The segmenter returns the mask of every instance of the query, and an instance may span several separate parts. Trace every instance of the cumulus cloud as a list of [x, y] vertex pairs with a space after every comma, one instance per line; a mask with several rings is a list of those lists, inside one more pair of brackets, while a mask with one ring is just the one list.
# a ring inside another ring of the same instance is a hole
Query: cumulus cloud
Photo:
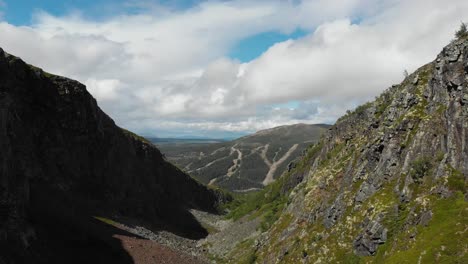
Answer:
[[[437, 0], [379, 0], [249, 1], [239, 0], [226, 2], [205, 2], [185, 10], [152, 8], [133, 15], [119, 15], [99, 22], [86, 19], [78, 14], [56, 17], [43, 12], [37, 13], [32, 26], [20, 27], [0, 22], [0, 47], [48, 71], [72, 77], [85, 83], [100, 105], [116, 119], [117, 123], [141, 133], [152, 135], [177, 131], [194, 134], [209, 131], [249, 132], [273, 126], [300, 122], [317, 123], [331, 123], [348, 109], [373, 97], [390, 85], [401, 80], [403, 70], [413, 71], [418, 66], [430, 61], [451, 38], [460, 21], [467, 18], [468, 2], [461, 0], [453, 0], [450, 5]], [[311, 33], [300, 39], [276, 43], [255, 60], [244, 63], [225, 57], [231, 48], [242, 39], [262, 32], [275, 31], [290, 33], [299, 27]], [[286, 104], [291, 101], [298, 102], [293, 108]]]

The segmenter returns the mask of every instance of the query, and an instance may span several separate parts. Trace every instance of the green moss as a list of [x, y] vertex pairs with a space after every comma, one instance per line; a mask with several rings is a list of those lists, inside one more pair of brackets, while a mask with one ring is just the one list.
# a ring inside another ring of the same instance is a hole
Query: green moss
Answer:
[[245, 259], [245, 260], [240, 262], [240, 263], [253, 264], [256, 262], [257, 257], [255, 253], [256, 252], [251, 252]]
[[442, 115], [447, 109], [447, 107], [445, 105], [441, 104], [440, 104], [436, 110], [436, 113], [439, 113], [437, 114]]
[[148, 144], [153, 144], [150, 141], [145, 138], [134, 133], [130, 131], [123, 128], [121, 128], [121, 129], [125, 135], [126, 135], [134, 139]]
[[291, 223], [293, 219], [293, 216], [289, 214], [284, 214], [281, 218], [276, 224], [272, 233], [273, 236], [278, 235], [279, 235], [281, 231], [287, 228]]
[[407, 249], [399, 250], [395, 250], [390, 254], [384, 254], [383, 263], [468, 263], [468, 259], [466, 253], [466, 245], [468, 245], [468, 237], [465, 233], [468, 223], [468, 217], [467, 213], [468, 207], [462, 193], [458, 192], [451, 199], [438, 199], [435, 197], [431, 197], [433, 205], [432, 208], [433, 216], [427, 227], [419, 225], [415, 227], [416, 233], [416, 241], [410, 242], [405, 236], [407, 232], [401, 232], [396, 239], [396, 243], [404, 243]]
[[343, 261], [343, 263], [350, 264], [358, 264], [363, 263], [362, 258], [358, 256], [353, 253], [348, 253], [350, 254], [347, 254], [342, 257]]
[[439, 162], [441, 162], [443, 159], [445, 155], [446, 154], [442, 151], [437, 151], [436, 157], [436, 161]]
[[372, 106], [372, 103], [370, 102], [368, 102], [364, 104], [359, 106], [355, 109], [354, 114], [359, 115], [363, 114], [364, 112]]
[[42, 70], [42, 69], [37, 67], [30, 64], [27, 64], [31, 69], [35, 71], [39, 71], [42, 72], [42, 73], [45, 77], [50, 78], [54, 76], [56, 76], [52, 74]]
[[305, 156], [301, 159], [301, 160], [296, 166], [295, 170], [299, 172], [303, 172], [306, 168], [308, 168], [311, 163], [311, 162], [313, 159], [319, 152], [323, 147], [323, 143], [321, 140], [320, 143], [311, 145], [307, 148]]
[[428, 117], [428, 113], [427, 115], [426, 110], [428, 103], [428, 101], [427, 100], [423, 98], [424, 99], [419, 99], [421, 100], [416, 106], [414, 109], [413, 115], [420, 119], [424, 119]]
[[[296, 236], [293, 241], [285, 240], [279, 240], [284, 230], [289, 227], [293, 220], [293, 216], [289, 214], [283, 214], [281, 217], [269, 231], [270, 237], [269, 246], [263, 254], [258, 255], [261, 261], [263, 255], [267, 255], [276, 254], [281, 251], [282, 251], [286, 248], [290, 248], [293, 252], [289, 252], [289, 250], [287, 254], [291, 256], [290, 257], [294, 255], [295, 251], [301, 252], [301, 248], [298, 243], [299, 241], [298, 237]], [[294, 246], [292, 248], [290, 243], [294, 243]]]
[[332, 161], [338, 158], [338, 154], [342, 151], [345, 146], [345, 143], [341, 143], [335, 145], [332, 150], [328, 151], [325, 157], [325, 159], [320, 162], [320, 166], [322, 167], [326, 167], [329, 166]]
[[368, 109], [372, 106], [372, 102], [367, 102], [362, 105], [359, 106], [353, 111], [348, 110], [345, 115], [339, 118], [336, 123], [338, 123], [350, 117], [350, 116], [357, 115], [361, 115]]
[[208, 254], [207, 257], [210, 261], [211, 259], [211, 263], [223, 264], [228, 263], [226, 259], [216, 256], [217, 255]]
[[377, 106], [375, 114], [376, 118], [380, 118], [385, 111], [391, 103], [391, 100], [386, 99], [381, 96], [381, 97], [378, 98], [376, 102], [377, 104]]
[[455, 169], [449, 165], [448, 167], [449, 173], [447, 181], [447, 185], [450, 190], [455, 191], [459, 191], [463, 193], [466, 193], [468, 188], [468, 184], [465, 180], [465, 176], [459, 171]]
[[458, 39], [464, 39], [468, 38], [468, 34], [467, 25], [463, 22], [461, 22], [461, 24], [459, 28], [455, 33], [455, 37]]
[[280, 216], [284, 208], [286, 203], [285, 202], [286, 197], [282, 196], [281, 198], [270, 203], [261, 208], [263, 213], [262, 217], [261, 215], [262, 221], [260, 227], [262, 232], [267, 231], [276, 221]]
[[270, 203], [274, 203], [276, 199], [281, 198], [280, 186], [281, 188], [280, 180], [278, 180], [273, 183], [267, 186], [262, 190], [258, 192], [246, 194], [246, 195], [242, 197], [238, 197], [234, 202], [229, 205], [232, 209], [226, 217], [235, 220], [237, 220], [255, 211], [259, 214], [258, 210], [264, 211], [271, 207]]
[[[407, 222], [410, 210], [409, 205], [404, 203], [398, 205], [398, 210], [390, 210], [388, 211], [383, 223], [388, 229], [387, 238], [387, 242], [379, 247], [376, 256], [370, 259], [375, 263], [383, 263], [388, 253], [392, 246], [396, 249], [401, 249], [403, 245], [399, 244], [404, 242], [397, 241], [399, 236], [404, 230], [406, 222]], [[395, 241], [398, 242], [395, 244], [391, 244]]]
[[118, 223], [108, 218], [97, 216], [92, 217], [100, 221], [113, 226], [117, 226], [118, 224]]
[[231, 253], [229, 259], [232, 261], [228, 261], [229, 263], [250, 264], [256, 263], [257, 258], [256, 249], [254, 245], [254, 239], [248, 239], [239, 243], [234, 249]]

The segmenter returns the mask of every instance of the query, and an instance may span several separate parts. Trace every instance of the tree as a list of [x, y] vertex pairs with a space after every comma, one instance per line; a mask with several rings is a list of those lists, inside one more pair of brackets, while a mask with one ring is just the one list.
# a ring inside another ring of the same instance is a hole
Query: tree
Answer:
[[409, 75], [408, 71], [405, 69], [403, 72], [404, 77], [407, 78]]
[[460, 26], [459, 30], [456, 31], [455, 35], [457, 39], [465, 38], [468, 37], [468, 31], [467, 26], [463, 21]]

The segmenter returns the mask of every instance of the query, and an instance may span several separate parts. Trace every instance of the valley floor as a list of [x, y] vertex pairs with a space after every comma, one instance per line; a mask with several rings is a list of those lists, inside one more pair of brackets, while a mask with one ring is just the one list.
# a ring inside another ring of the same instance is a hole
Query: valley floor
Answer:
[[210, 234], [205, 238], [200, 240], [190, 239], [175, 234], [167, 231], [152, 231], [150, 227], [142, 223], [136, 223], [129, 219], [110, 219], [97, 217], [98, 219], [105, 223], [134, 235], [136, 237], [121, 235], [114, 235], [121, 243], [123, 248], [133, 259], [135, 264], [164, 263], [168, 264], [201, 263], [217, 263], [216, 259], [220, 256], [223, 256], [233, 250], [238, 243], [248, 238], [258, 235], [259, 219], [250, 220], [246, 218], [236, 221], [228, 220], [222, 215], [217, 215], [196, 210], [190, 210], [191, 213]]
[[204, 263], [204, 261], [192, 256], [177, 251], [153, 241], [145, 239], [141, 239], [125, 236], [118, 235], [116, 236], [121, 242], [123, 247], [133, 259], [135, 264], [151, 264], [155, 263], [168, 264], [179, 264], [189, 263], [193, 264]]

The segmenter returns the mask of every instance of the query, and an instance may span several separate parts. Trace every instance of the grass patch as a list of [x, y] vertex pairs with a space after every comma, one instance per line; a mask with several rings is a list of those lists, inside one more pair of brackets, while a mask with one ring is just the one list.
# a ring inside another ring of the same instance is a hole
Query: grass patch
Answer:
[[113, 226], [117, 226], [120, 224], [108, 218], [97, 216], [92, 217], [100, 221]]
[[285, 182], [290, 176], [290, 174], [286, 174], [281, 177], [271, 184], [267, 186], [262, 190], [258, 192], [254, 193], [249, 193], [242, 196], [238, 196], [229, 204], [225, 207], [232, 208], [227, 217], [232, 219], [237, 220], [246, 215], [255, 211], [257, 211], [254, 215], [271, 214], [284, 204], [286, 203], [285, 195], [281, 193], [281, 189]]
[[349, 118], [350, 116], [354, 115], [358, 116], [361, 115], [368, 109], [372, 106], [372, 102], [367, 102], [359, 106], [353, 111], [348, 110], [347, 109], [346, 114], [339, 118], [338, 119], [336, 123], [338, 123]]
[[468, 244], [468, 237], [465, 231], [468, 224], [468, 204], [465, 200], [462, 192], [458, 192], [452, 198], [446, 199], [439, 199], [431, 196], [433, 216], [427, 227], [423, 226], [416, 226], [417, 236], [414, 243], [409, 243], [408, 239], [404, 237], [405, 233], [403, 232], [399, 234], [397, 239], [398, 243], [406, 243], [409, 249], [397, 251], [387, 255], [384, 259], [384, 263], [419, 263], [450, 263], [468, 263], [468, 259], [466, 253], [466, 247]]
[[233, 259], [230, 259], [234, 262], [229, 261], [229, 263], [250, 264], [256, 263], [257, 258], [255, 245], [253, 244], [255, 243], [254, 239], [248, 239], [239, 243], [231, 254], [230, 254]]
[[378, 98], [376, 102], [378, 103], [375, 114], [376, 118], [380, 118], [385, 111], [390, 105], [393, 102], [389, 99], [387, 99], [382, 96]]
[[447, 185], [449, 189], [455, 191], [459, 191], [465, 194], [468, 188], [468, 185], [465, 180], [465, 176], [459, 171], [455, 169], [449, 165], [449, 172]]

